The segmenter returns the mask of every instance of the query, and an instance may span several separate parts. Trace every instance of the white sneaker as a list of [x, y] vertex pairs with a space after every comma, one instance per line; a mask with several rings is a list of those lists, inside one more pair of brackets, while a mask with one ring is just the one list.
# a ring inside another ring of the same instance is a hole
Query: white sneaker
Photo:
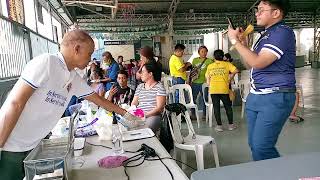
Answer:
[[217, 125], [215, 128], [216, 131], [218, 132], [222, 132], [223, 130], [222, 126], [221, 125]]
[[233, 124], [229, 124], [228, 129], [230, 131], [234, 130], [235, 128], [236, 130], [236, 126]]

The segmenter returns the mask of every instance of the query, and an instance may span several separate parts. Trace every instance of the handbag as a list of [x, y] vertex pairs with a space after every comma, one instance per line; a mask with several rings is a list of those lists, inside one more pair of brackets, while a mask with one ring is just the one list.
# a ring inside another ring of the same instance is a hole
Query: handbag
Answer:
[[231, 101], [234, 101], [235, 100], [235, 96], [236, 96], [234, 91], [231, 89], [229, 89], [229, 97]]
[[202, 63], [198, 66], [194, 67], [190, 72], [188, 79], [187, 84], [191, 84], [194, 80], [198, 79], [200, 74], [201, 68], [204, 63], [207, 59], [206, 57], [206, 59], [202, 61]]

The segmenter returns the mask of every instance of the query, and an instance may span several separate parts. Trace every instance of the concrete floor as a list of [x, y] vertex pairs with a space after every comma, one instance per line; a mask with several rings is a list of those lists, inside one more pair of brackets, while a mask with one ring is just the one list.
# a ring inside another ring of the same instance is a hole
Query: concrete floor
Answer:
[[[298, 110], [300, 115], [306, 120], [304, 122], [297, 124], [288, 121], [285, 125], [279, 138], [277, 146], [279, 151], [283, 156], [291, 154], [320, 151], [320, 123], [319, 119], [320, 115], [320, 107], [318, 107], [320, 100], [320, 69], [311, 69], [311, 67], [304, 67], [302, 68], [297, 68], [296, 71], [297, 84], [301, 84], [303, 88], [305, 107]], [[220, 166], [224, 166], [242, 163], [251, 161], [251, 154], [247, 142], [247, 125], [246, 120], [240, 118], [241, 110], [241, 106], [233, 106], [235, 124], [239, 127], [233, 131], [215, 132], [213, 128], [209, 128], [205, 121], [201, 121], [201, 126], [198, 130], [195, 120], [193, 125], [197, 133], [203, 135], [210, 135], [215, 138], [217, 143], [220, 162]], [[205, 168], [211, 168], [215, 167], [212, 150], [206, 147], [205, 154]], [[191, 150], [188, 154], [188, 160], [186, 163], [196, 168], [195, 155]], [[223, 124], [227, 126], [227, 120], [224, 109], [221, 111]], [[193, 171], [189, 168], [183, 170], [189, 177]]]

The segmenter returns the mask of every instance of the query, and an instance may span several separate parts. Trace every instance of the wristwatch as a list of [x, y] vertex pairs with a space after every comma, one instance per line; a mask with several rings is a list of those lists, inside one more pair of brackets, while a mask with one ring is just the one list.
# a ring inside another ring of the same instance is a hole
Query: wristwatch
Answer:
[[235, 39], [231, 39], [230, 41], [232, 45], [235, 45], [238, 41], [239, 43], [239, 41]]

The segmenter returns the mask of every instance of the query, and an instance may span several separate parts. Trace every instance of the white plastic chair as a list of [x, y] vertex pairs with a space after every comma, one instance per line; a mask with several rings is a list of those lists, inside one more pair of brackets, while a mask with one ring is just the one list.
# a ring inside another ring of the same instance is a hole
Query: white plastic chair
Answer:
[[[188, 128], [189, 134], [185, 137], [183, 137], [180, 130], [181, 130], [181, 113], [177, 116], [175, 112], [171, 112], [171, 122], [169, 121], [170, 130], [171, 132], [174, 143], [174, 157], [177, 158], [177, 150], [176, 148], [183, 150], [191, 150], [195, 152], [197, 167], [198, 170], [203, 170], [204, 168], [204, 147], [208, 145], [212, 147], [216, 167], [220, 167], [218, 154], [217, 145], [214, 138], [210, 136], [204, 136], [195, 134], [191, 121], [188, 111], [186, 111], [185, 117]], [[181, 159], [183, 162], [187, 162], [187, 157], [186, 152], [182, 152], [181, 155]], [[183, 165], [182, 165], [182, 169], [183, 169], [187, 166]]]
[[[203, 83], [202, 87], [202, 91], [204, 103], [206, 107], [206, 122], [209, 122], [209, 127], [212, 127], [212, 120], [213, 110], [213, 106], [210, 94], [208, 92], [208, 88], [209, 88], [208, 84], [204, 83]], [[208, 93], [208, 95], [207, 100], [204, 95], [206, 95], [204, 94]]]
[[172, 77], [168, 76], [167, 77], [163, 77], [162, 80], [165, 88], [168, 93], [170, 87], [173, 85], [172, 81]]
[[242, 102], [241, 117], [243, 120], [244, 114], [246, 99], [250, 91], [250, 80], [248, 79], [243, 79], [245, 80], [240, 80], [238, 84], [239, 84], [240, 94]]
[[171, 88], [173, 84], [172, 81], [172, 77], [168, 76], [164, 76], [162, 79], [164, 85], [165, 91], [166, 89], [167, 99], [167, 104], [173, 103], [173, 98], [174, 98], [170, 93], [170, 88]]
[[[176, 84], [171, 87], [170, 90], [169, 90], [172, 97], [175, 98], [175, 92], [178, 91], [179, 97], [179, 103], [185, 105], [188, 110], [193, 109], [195, 109], [198, 126], [198, 128], [200, 128], [200, 124], [199, 111], [198, 106], [194, 103], [192, 93], [192, 89], [190, 85], [186, 84]], [[185, 93], [189, 98], [189, 102], [187, 104], [185, 97]]]
[[237, 87], [238, 87], [239, 79], [240, 81], [239, 77], [239, 73], [235, 74], [235, 75], [233, 79], [234, 81], [234, 86]]

